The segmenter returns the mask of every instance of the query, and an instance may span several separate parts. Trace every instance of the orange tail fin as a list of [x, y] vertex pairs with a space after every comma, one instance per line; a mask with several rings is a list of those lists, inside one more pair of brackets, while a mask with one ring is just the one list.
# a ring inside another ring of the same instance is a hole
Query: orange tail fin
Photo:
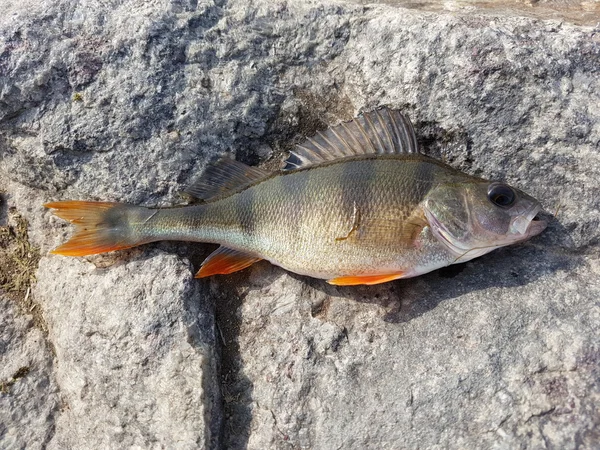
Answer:
[[51, 253], [69, 256], [82, 256], [108, 252], [132, 247], [149, 241], [141, 239], [134, 234], [129, 224], [132, 216], [143, 219], [144, 211], [150, 218], [153, 211], [145, 208], [119, 203], [76, 201], [48, 202], [45, 207], [53, 209], [54, 214], [76, 225], [76, 231], [69, 241], [53, 250]]

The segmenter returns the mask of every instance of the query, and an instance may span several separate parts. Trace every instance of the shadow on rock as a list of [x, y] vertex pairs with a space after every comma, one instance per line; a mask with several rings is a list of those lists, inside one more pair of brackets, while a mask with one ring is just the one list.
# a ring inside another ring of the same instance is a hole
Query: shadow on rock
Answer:
[[1, 190], [0, 193], [0, 226], [6, 226], [8, 223], [8, 207], [7, 200], [6, 196], [2, 194]]
[[220, 381], [218, 377], [219, 370], [218, 343], [214, 341], [219, 338], [214, 333], [215, 326], [213, 319], [214, 306], [213, 298], [208, 291], [208, 286], [200, 284], [193, 280], [194, 292], [184, 299], [185, 310], [188, 315], [187, 321], [188, 325], [188, 342], [202, 354], [206, 356], [206, 369], [202, 374], [202, 383], [204, 395], [204, 419], [208, 429], [203, 447], [209, 450], [221, 448], [220, 444], [223, 421], [223, 399], [219, 389]]
[[[243, 292], [248, 283], [246, 272], [242, 271], [223, 277], [213, 277], [204, 282], [193, 280], [199, 287], [198, 295], [188, 299], [186, 303], [186, 310], [196, 318], [199, 304], [210, 303], [210, 309], [214, 312], [216, 327], [215, 347], [217, 354], [215, 360], [217, 366], [215, 372], [219, 375], [220, 393], [219, 398], [211, 398], [213, 407], [211, 417], [206, 417], [213, 435], [209, 442], [204, 443], [207, 449], [226, 448], [247, 448], [252, 418], [253, 384], [244, 374], [239, 342], [239, 336], [243, 318], [237, 313], [245, 297]], [[151, 244], [164, 251], [177, 254], [181, 257], [189, 259], [194, 270], [198, 270], [202, 262], [218, 246], [214, 245], [164, 241], [159, 243]], [[213, 326], [205, 314], [206, 321], [196, 324], [200, 327], [206, 329]], [[206, 388], [205, 393], [213, 390]], [[144, 259], [144, 254], [137, 256]], [[199, 331], [192, 330], [192, 335]]]
[[392, 282], [374, 286], [354, 286], [342, 287], [330, 285], [324, 281], [293, 275], [302, 279], [313, 288], [333, 297], [344, 297], [358, 302], [376, 304], [387, 310], [383, 320], [393, 323], [404, 323], [421, 316], [434, 308], [443, 301], [473, 292], [482, 291], [493, 288], [512, 288], [522, 286], [560, 270], [571, 270], [582, 262], [582, 257], [570, 249], [569, 237], [565, 228], [558, 221], [552, 221], [544, 234], [525, 244], [502, 248], [467, 263], [454, 265], [414, 278]]
[[239, 337], [242, 319], [238, 311], [244, 299], [244, 295], [239, 293], [238, 288], [245, 283], [247, 278], [245, 274], [233, 274], [224, 282], [211, 279], [211, 298], [215, 300], [216, 312], [216, 321], [221, 342], [220, 374], [223, 416], [223, 425], [221, 429], [221, 448], [247, 448], [252, 420], [252, 398], [254, 386], [251, 380], [244, 374], [239, 342]]

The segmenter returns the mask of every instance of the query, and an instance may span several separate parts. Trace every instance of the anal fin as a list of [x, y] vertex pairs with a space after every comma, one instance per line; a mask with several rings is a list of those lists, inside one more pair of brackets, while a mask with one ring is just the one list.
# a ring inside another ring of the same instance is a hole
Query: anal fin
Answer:
[[370, 275], [348, 276], [334, 278], [327, 281], [329, 284], [341, 286], [358, 285], [372, 285], [379, 284], [402, 278], [406, 274], [403, 272], [398, 272], [398, 273], [379, 275]]
[[246, 268], [262, 259], [258, 257], [236, 250], [221, 246], [207, 257], [202, 264], [200, 269], [195, 276], [197, 278], [201, 278], [219, 274], [229, 274]]

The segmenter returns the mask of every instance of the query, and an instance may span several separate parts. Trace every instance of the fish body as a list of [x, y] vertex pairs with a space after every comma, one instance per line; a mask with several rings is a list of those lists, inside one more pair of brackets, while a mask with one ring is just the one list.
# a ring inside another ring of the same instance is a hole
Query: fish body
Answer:
[[533, 219], [541, 207], [535, 199], [514, 188], [467, 175], [418, 152], [415, 135], [410, 122], [398, 112], [385, 109], [365, 114], [351, 122], [334, 127], [300, 145], [288, 160], [286, 169], [270, 173], [225, 159], [210, 167], [199, 181], [188, 190], [190, 194], [204, 200], [201, 204], [165, 209], [153, 209], [123, 204], [84, 202], [60, 202], [48, 204], [58, 215], [80, 226], [79, 233], [54, 252], [74, 256], [108, 251], [160, 240], [179, 240], [216, 243], [222, 245], [203, 264], [198, 276], [233, 272], [263, 259], [296, 273], [329, 280], [333, 284], [372, 284], [419, 275], [453, 263], [466, 261], [504, 245], [524, 240], [542, 231], [546, 222]]

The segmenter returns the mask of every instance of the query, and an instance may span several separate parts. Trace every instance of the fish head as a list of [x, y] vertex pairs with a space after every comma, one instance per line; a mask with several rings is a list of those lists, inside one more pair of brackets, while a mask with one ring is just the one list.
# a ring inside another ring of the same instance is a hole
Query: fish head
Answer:
[[441, 242], [458, 258], [455, 262], [463, 262], [492, 251], [497, 248], [526, 240], [542, 232], [547, 227], [547, 222], [536, 217], [543, 207], [537, 200], [520, 190], [500, 182], [491, 182], [483, 180], [474, 180], [467, 182], [456, 182], [441, 184], [430, 193], [424, 204], [424, 211], [433, 234]]

